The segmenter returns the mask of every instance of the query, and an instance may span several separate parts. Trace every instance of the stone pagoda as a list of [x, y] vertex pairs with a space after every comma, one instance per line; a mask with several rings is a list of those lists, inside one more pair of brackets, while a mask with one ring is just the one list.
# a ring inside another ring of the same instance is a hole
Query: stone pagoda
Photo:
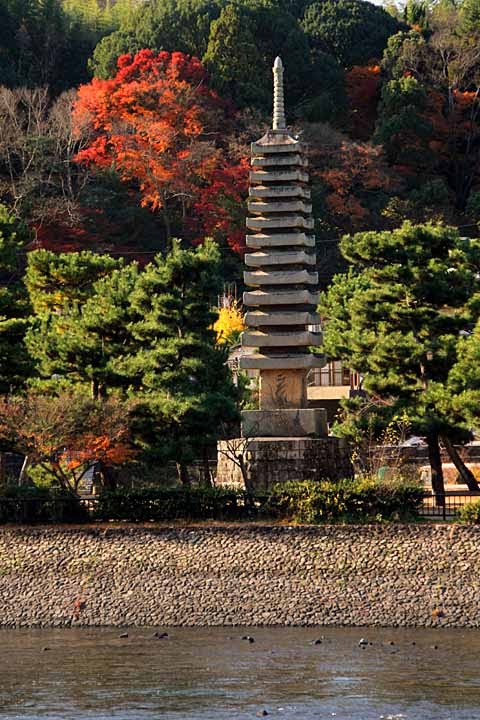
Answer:
[[249, 251], [245, 256], [246, 270], [244, 280], [249, 289], [244, 295], [244, 304], [248, 309], [246, 316], [247, 331], [242, 335], [242, 345], [259, 349], [242, 358], [240, 367], [246, 370], [259, 369], [259, 410], [243, 414], [243, 427], [246, 434], [278, 437], [311, 436], [326, 435], [326, 411], [307, 408], [307, 374], [310, 369], [325, 365], [325, 357], [308, 350], [322, 345], [321, 333], [312, 331], [308, 328], [319, 323], [316, 307], [318, 303], [314, 226], [308, 181], [308, 163], [301, 142], [286, 130], [283, 91], [283, 65], [278, 56], [274, 65], [274, 100], [273, 127], [258, 141], [252, 144], [252, 152], [247, 227], [250, 232], [245, 239]]
[[351, 472], [348, 451], [343, 441], [328, 436], [326, 410], [309, 408], [307, 398], [307, 374], [310, 369], [323, 367], [326, 358], [314, 350], [322, 344], [321, 333], [311, 329], [319, 324], [316, 308], [318, 301], [314, 225], [308, 185], [308, 163], [302, 143], [287, 131], [284, 112], [283, 69], [281, 59], [277, 57], [274, 64], [274, 104], [272, 128], [252, 146], [249, 198], [244, 281], [248, 289], [244, 294], [247, 330], [241, 336], [245, 354], [240, 359], [240, 369], [259, 372], [259, 410], [242, 411], [242, 438], [219, 442], [218, 450], [217, 484], [246, 486], [250, 489], [267, 489], [275, 482], [325, 477], [336, 478], [345, 477]]

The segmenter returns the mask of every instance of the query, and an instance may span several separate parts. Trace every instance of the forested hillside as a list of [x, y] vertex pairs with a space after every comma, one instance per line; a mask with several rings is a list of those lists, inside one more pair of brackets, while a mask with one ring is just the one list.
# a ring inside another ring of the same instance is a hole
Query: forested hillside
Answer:
[[[361, 0], [243, 0], [165, 0], [104, 2], [95, 0], [4, 0], [0, 9], [0, 200], [28, 225], [35, 244], [55, 250], [98, 248], [144, 258], [176, 236], [195, 243], [210, 234], [225, 246], [225, 258], [242, 251], [248, 144], [266, 128], [271, 101], [271, 65], [276, 53], [284, 58], [289, 123], [303, 132], [310, 145], [316, 230], [319, 241], [338, 239], [344, 232], [398, 227], [405, 218], [415, 221], [444, 220], [474, 233], [480, 211], [479, 138], [480, 1], [409, 2], [402, 11], [391, 4], [386, 9]], [[236, 275], [233, 258], [226, 273]]]

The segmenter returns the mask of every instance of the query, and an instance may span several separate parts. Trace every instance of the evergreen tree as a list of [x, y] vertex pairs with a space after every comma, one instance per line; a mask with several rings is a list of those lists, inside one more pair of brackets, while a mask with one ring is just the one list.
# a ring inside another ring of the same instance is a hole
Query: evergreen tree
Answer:
[[9, 213], [4, 205], [0, 205], [0, 394], [6, 394], [17, 390], [22, 387], [31, 370], [31, 363], [24, 342], [24, 338], [27, 327], [28, 309], [28, 301], [26, 292], [20, 277], [19, 251], [23, 250], [26, 244], [30, 239], [30, 235], [26, 227]]
[[[245, 6], [229, 4], [222, 10], [218, 19], [212, 22], [207, 50], [204, 59], [205, 65], [211, 72], [214, 83], [220, 92], [235, 98], [236, 102], [242, 105], [254, 104], [268, 106], [271, 94], [271, 80], [263, 61], [261, 51], [257, 44], [256, 30], [250, 14]], [[254, 76], [251, 71], [252, 66], [258, 69]]]
[[465, 416], [472, 429], [478, 432], [480, 428], [480, 320], [478, 320], [474, 329], [470, 335], [463, 336], [459, 339], [457, 351], [459, 358], [449, 374], [449, 389], [455, 409]]
[[402, 77], [388, 81], [383, 87], [380, 106], [379, 106], [376, 132], [374, 137], [375, 141], [383, 145], [388, 161], [392, 164], [410, 165], [414, 164], [421, 165], [424, 170], [429, 169], [434, 158], [428, 144], [431, 137], [432, 126], [425, 118], [427, 106], [427, 96], [425, 90], [419, 82], [413, 77]]
[[[107, 255], [99, 255], [89, 252], [56, 254], [45, 250], [38, 250], [29, 254], [25, 279], [31, 305], [34, 313], [26, 337], [26, 344], [35, 362], [41, 388], [54, 390], [73, 384], [89, 381], [92, 385], [92, 393], [95, 398], [101, 394], [101, 379], [106, 373], [105, 339], [102, 335], [102, 327], [106, 327], [115, 313], [122, 313], [121, 293], [115, 286], [117, 279], [119, 286], [123, 287], [116, 274], [111, 281], [109, 277], [120, 263]], [[97, 303], [93, 310], [88, 301], [95, 296]], [[91, 317], [97, 312], [96, 325]], [[105, 277], [105, 284], [98, 282]]]
[[119, 367], [122, 357], [132, 351], [132, 339], [128, 328], [132, 318], [130, 297], [138, 278], [138, 268], [136, 263], [112, 270], [109, 275], [91, 284], [91, 294], [81, 302], [69, 300], [64, 303], [60, 312], [41, 312], [33, 329], [29, 334], [28, 342], [32, 354], [37, 360], [42, 379], [38, 384], [44, 389], [53, 389], [63, 386], [79, 385], [89, 387], [94, 400], [106, 397], [109, 391], [124, 387], [125, 381]]
[[215, 0], [152, 0], [133, 8], [130, 14], [123, 17], [119, 29], [101, 40], [95, 49], [91, 63], [91, 67], [97, 77], [106, 79], [115, 74], [117, 67], [117, 58], [124, 53], [134, 54], [142, 49], [147, 48], [155, 51], [166, 50], [170, 52], [178, 51], [201, 58], [207, 47], [211, 21], [218, 17], [223, 2]]
[[38, 314], [44, 311], [58, 313], [66, 303], [83, 302], [91, 295], [94, 282], [110, 274], [115, 268], [119, 267], [119, 261], [106, 254], [99, 254], [89, 251], [66, 253], [55, 253], [44, 249], [40, 249], [29, 253], [25, 279], [26, 285], [34, 312]]
[[306, 8], [302, 24], [313, 48], [332, 54], [343, 67], [367, 63], [374, 59], [380, 59], [389, 37], [400, 30], [402, 25], [382, 8], [362, 0], [322, 0], [318, 2], [314, 2]]
[[371, 396], [381, 399], [379, 406], [383, 425], [395, 416], [407, 415], [414, 431], [426, 437], [432, 474], [432, 485], [440, 500], [444, 486], [438, 439], [445, 438], [448, 451], [454, 440], [469, 439], [464, 417], [454, 413], [449, 396], [448, 377], [456, 362], [459, 333], [469, 330], [474, 320], [469, 301], [478, 289], [479, 279], [480, 247], [478, 242], [460, 238], [456, 229], [430, 225], [414, 226], [406, 222], [402, 227], [391, 232], [368, 232], [344, 237], [341, 243], [342, 255], [354, 265], [349, 277], [339, 276], [322, 298], [321, 313], [328, 319], [325, 335], [325, 350], [332, 359], [339, 359], [363, 375], [363, 389]]
[[220, 254], [217, 246], [210, 241], [194, 250], [184, 250], [176, 240], [172, 251], [165, 257], [159, 256], [144, 271], [132, 296], [132, 305], [139, 318], [132, 326], [132, 333], [138, 344], [138, 350], [126, 364], [136, 397], [142, 399], [143, 411], [139, 419], [139, 432], [144, 448], [154, 457], [163, 461], [174, 459], [177, 463], [181, 482], [188, 483], [186, 464], [195, 458], [206, 459], [224, 425], [236, 420], [236, 390], [225, 362], [225, 352], [215, 346], [215, 334], [212, 326], [216, 316], [212, 306], [220, 289]]
[[[285, 75], [285, 90], [289, 106], [296, 115], [301, 115], [311, 120], [328, 120], [344, 103], [344, 83], [343, 72], [333, 57], [321, 52], [312, 54], [307, 38], [298, 20], [284, 8], [275, 3], [249, 0], [243, 4], [228, 3], [222, 10], [218, 19], [212, 22], [207, 50], [203, 59], [211, 73], [211, 81], [220, 92], [231, 96], [237, 105], [242, 107], [252, 105], [268, 113], [271, 108], [272, 74], [271, 70], [276, 54], [280, 55], [288, 71]], [[252, 66], [256, 68], [255, 75], [251, 71]]]

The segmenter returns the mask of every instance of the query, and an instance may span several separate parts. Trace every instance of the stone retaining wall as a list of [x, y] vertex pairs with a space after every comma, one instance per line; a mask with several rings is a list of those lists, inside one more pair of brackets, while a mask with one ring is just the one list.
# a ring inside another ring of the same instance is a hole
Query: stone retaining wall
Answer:
[[267, 526], [167, 528], [5, 528], [0, 531], [0, 626], [73, 625], [313, 625], [317, 624], [430, 626], [435, 625], [480, 627], [480, 527], [436, 525], [380, 526], [271, 527]]
[[267, 492], [277, 483], [296, 481], [325, 479], [338, 480], [352, 477], [351, 451], [345, 439], [331, 437], [319, 438], [300, 437], [296, 438], [278, 438], [260, 437], [258, 438], [241, 438], [217, 442], [218, 453], [216, 481], [217, 485], [244, 488], [245, 484], [240, 467], [239, 459], [242, 455], [249, 487], [258, 492]]

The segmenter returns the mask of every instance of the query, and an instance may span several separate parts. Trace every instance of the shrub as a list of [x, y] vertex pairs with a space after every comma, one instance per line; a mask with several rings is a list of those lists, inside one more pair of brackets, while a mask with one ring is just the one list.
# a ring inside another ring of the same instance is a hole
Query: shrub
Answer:
[[344, 522], [359, 522], [389, 520], [407, 520], [417, 516], [419, 506], [422, 501], [424, 490], [419, 483], [404, 480], [380, 481], [374, 478], [362, 478], [354, 480], [346, 480], [335, 483], [330, 481], [319, 481], [290, 482], [275, 486], [270, 501], [270, 510], [278, 516], [289, 518], [299, 523]]
[[136, 490], [121, 490], [101, 493], [94, 514], [95, 519], [104, 520], [123, 520], [133, 522], [164, 521], [180, 519], [193, 520], [215, 519], [228, 520], [248, 519], [259, 514], [258, 502], [253, 502], [243, 491], [227, 488], [145, 488]]
[[31, 486], [6, 488], [0, 491], [0, 523], [58, 523], [81, 522], [88, 520], [140, 522], [183, 520], [187, 521], [206, 520], [218, 520], [237, 521], [257, 519], [284, 519], [310, 524], [325, 522], [357, 522], [412, 519], [423, 496], [423, 488], [416, 483], [401, 481], [379, 481], [370, 477], [357, 480], [345, 480], [340, 482], [322, 481], [289, 482], [277, 485], [269, 495], [251, 495], [233, 488], [212, 488], [154, 487], [129, 490], [103, 491], [90, 514], [76, 497], [64, 491]]
[[464, 505], [459, 512], [458, 515], [459, 522], [469, 524], [480, 524], [480, 500], [478, 500]]
[[29, 524], [40, 523], [76, 523], [88, 521], [88, 513], [86, 509], [75, 496], [70, 493], [60, 490], [40, 488], [34, 486], [8, 487], [0, 489], [0, 524], [11, 523]]

